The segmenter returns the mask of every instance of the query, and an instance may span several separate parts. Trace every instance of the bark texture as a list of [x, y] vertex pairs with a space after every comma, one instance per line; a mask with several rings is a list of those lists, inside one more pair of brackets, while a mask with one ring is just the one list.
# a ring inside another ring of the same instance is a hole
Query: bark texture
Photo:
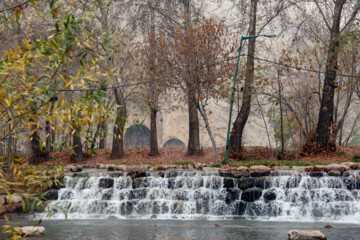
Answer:
[[[255, 55], [255, 38], [249, 39], [247, 63], [246, 69], [245, 84], [244, 89], [243, 100], [240, 111], [233, 125], [230, 138], [229, 147], [229, 152], [233, 154], [241, 152], [243, 136], [244, 129], [250, 113], [251, 109], [251, 105], [253, 90], [254, 68], [254, 60], [253, 56]], [[251, 0], [251, 4], [249, 28], [249, 36], [256, 35], [256, 18], [257, 6], [258, 0]]]
[[331, 29], [330, 43], [328, 49], [327, 57], [325, 78], [323, 87], [322, 98], [318, 121], [316, 130], [315, 139], [315, 143], [319, 150], [333, 150], [334, 144], [331, 144], [331, 133], [333, 121], [334, 107], [334, 96], [335, 90], [337, 86], [336, 79], [336, 73], [338, 66], [338, 51], [340, 43], [340, 29], [341, 15], [343, 7], [347, 0], [336, 0], [335, 5], [333, 21]]

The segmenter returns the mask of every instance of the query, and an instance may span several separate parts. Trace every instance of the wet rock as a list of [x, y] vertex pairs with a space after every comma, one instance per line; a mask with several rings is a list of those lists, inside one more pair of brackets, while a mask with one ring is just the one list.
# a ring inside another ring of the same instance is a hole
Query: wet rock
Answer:
[[277, 196], [276, 191], [275, 189], [272, 189], [268, 190], [268, 191], [264, 193], [263, 198], [267, 201], [271, 201], [275, 200]]
[[150, 186], [150, 184], [151, 178], [147, 178], [141, 177], [143, 178], [137, 178], [133, 179], [132, 185], [134, 189], [137, 188], [146, 188]]
[[114, 183], [114, 179], [110, 178], [101, 178], [99, 181], [99, 187], [104, 188], [112, 188]]
[[252, 177], [259, 177], [268, 176], [272, 173], [269, 171], [260, 171], [262, 172], [254, 171], [256, 172], [251, 172], [250, 175]]
[[228, 188], [226, 189], [227, 193], [226, 196], [226, 200], [225, 200], [227, 204], [236, 200], [239, 200], [239, 198], [241, 190], [239, 189], [232, 188]]
[[262, 195], [262, 189], [258, 188], [249, 188], [242, 192], [241, 199], [242, 200], [248, 202], [253, 202], [259, 199]]
[[174, 203], [171, 208], [171, 213], [176, 214], [183, 214], [184, 212], [184, 202], [182, 201], [178, 201]]
[[240, 178], [238, 182], [238, 188], [242, 190], [244, 190], [248, 188], [251, 188], [255, 186], [255, 178]]
[[134, 201], [125, 201], [127, 202], [123, 202], [120, 207], [120, 211], [121, 215], [131, 215], [133, 211], [134, 207], [134, 205], [138, 202]]
[[109, 173], [109, 177], [116, 178], [118, 178], [124, 176], [124, 172], [120, 171], [117, 171]]
[[234, 182], [237, 180], [234, 178], [230, 178], [226, 177], [225, 176], [224, 181], [223, 187], [226, 188], [233, 188], [234, 186]]
[[309, 172], [309, 176], [312, 177], [323, 177], [324, 175], [324, 173], [322, 172]]
[[134, 179], [135, 178], [141, 178], [146, 177], [146, 171], [142, 170], [137, 170], [139, 171], [132, 171], [127, 173], [128, 176]]
[[259, 178], [255, 178], [255, 187], [257, 187], [263, 189], [267, 189], [271, 187], [272, 181], [270, 177], [261, 177]]
[[266, 172], [271, 171], [271, 168], [267, 167], [263, 165], [255, 165], [250, 167], [250, 171], [262, 172]]
[[182, 175], [182, 171], [176, 170], [172, 170], [170, 171], [165, 171], [165, 178], [174, 178], [178, 176], [181, 176]]
[[54, 189], [51, 189], [49, 190], [45, 193], [43, 197], [45, 201], [46, 200], [57, 200], [58, 198], [58, 190]]
[[111, 189], [103, 193], [102, 198], [102, 200], [111, 200], [113, 196], [113, 189]]
[[210, 205], [209, 200], [208, 200], [201, 199], [196, 201], [196, 213], [199, 214], [208, 214], [210, 210]]
[[342, 172], [338, 171], [332, 171], [328, 172], [329, 177], [330, 176], [337, 177], [341, 177], [342, 176]]
[[246, 177], [250, 176], [250, 173], [245, 171], [228, 171], [224, 169], [223, 169], [219, 171], [219, 175], [223, 177], [237, 178]]
[[63, 200], [69, 200], [73, 199], [74, 195], [74, 194], [72, 190], [66, 190], [61, 194], [60, 199]]
[[343, 181], [348, 190], [360, 189], [360, 178], [358, 177], [354, 178], [356, 177], [350, 177], [348, 178], [344, 178]]
[[173, 194], [174, 200], [180, 200], [185, 201], [189, 200], [188, 197], [188, 191], [186, 190], [180, 189], [176, 189], [178, 190], [174, 190]]
[[234, 207], [232, 213], [234, 215], [244, 215], [247, 207], [247, 202], [241, 201], [237, 201], [234, 205]]
[[136, 189], [132, 190], [131, 194], [129, 194], [129, 199], [145, 199], [149, 190], [148, 188], [138, 188], [140, 189]]
[[222, 184], [222, 180], [221, 178], [217, 176], [214, 176], [209, 179], [211, 180], [206, 182], [206, 186], [204, 187], [214, 189], [219, 189], [221, 188], [223, 183]]
[[321, 232], [317, 230], [290, 230], [288, 233], [288, 240], [325, 240], [327, 239], [325, 235]]
[[41, 226], [23, 226], [25, 227], [20, 227], [18, 228], [19, 232], [22, 236], [27, 236], [44, 234], [45, 230], [45, 228]]

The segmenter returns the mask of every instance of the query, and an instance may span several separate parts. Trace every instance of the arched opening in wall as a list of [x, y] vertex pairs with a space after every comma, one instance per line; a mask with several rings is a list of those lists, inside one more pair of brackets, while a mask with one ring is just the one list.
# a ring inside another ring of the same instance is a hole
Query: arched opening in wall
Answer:
[[146, 126], [142, 125], [133, 125], [127, 130], [126, 131], [124, 137], [124, 144], [125, 148], [148, 148], [150, 145], [150, 131]]
[[171, 139], [166, 142], [165, 143], [163, 146], [163, 148], [179, 148], [186, 147], [186, 146], [181, 140], [174, 138], [172, 139]]

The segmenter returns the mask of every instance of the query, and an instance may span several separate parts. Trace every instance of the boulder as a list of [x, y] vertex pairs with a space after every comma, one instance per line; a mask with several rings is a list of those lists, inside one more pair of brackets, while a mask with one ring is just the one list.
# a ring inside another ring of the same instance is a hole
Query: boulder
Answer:
[[157, 170], [162, 171], [164, 171], [170, 169], [176, 169], [177, 167], [178, 166], [174, 164], [170, 164], [168, 165], [161, 165], [157, 166]]
[[238, 178], [246, 177], [250, 176], [250, 173], [246, 171], [229, 171], [225, 169], [221, 169], [219, 172], [219, 175], [223, 177]]
[[255, 178], [255, 187], [257, 187], [262, 189], [266, 189], [270, 188], [272, 184], [272, 180], [271, 177], [258, 177], [260, 178]]
[[[16, 195], [12, 195], [11, 198], [11, 203], [21, 203], [22, 197], [23, 196]], [[8, 205], [10, 202], [10, 197], [11, 196], [7, 195], [5, 201]]]
[[249, 169], [250, 168], [243, 166], [241, 166], [237, 168], [237, 171], [248, 171]]
[[354, 170], [358, 169], [358, 165], [360, 164], [353, 162], [344, 162], [339, 165], [345, 166], [353, 170]]
[[274, 171], [286, 171], [290, 170], [290, 167], [286, 166], [274, 166]]
[[47, 200], [57, 200], [58, 198], [58, 190], [54, 189], [51, 189], [47, 191], [44, 195], [44, 199]]
[[126, 165], [120, 164], [122, 165], [115, 165], [114, 168], [119, 171], [124, 171], [122, 172], [127, 171], [127, 167], [128, 168]]
[[71, 166], [67, 169], [71, 172], [82, 172], [82, 168], [78, 166]]
[[227, 191], [226, 199], [226, 203], [229, 204], [229, 203], [239, 199], [240, 194], [241, 190], [234, 188], [229, 188], [225, 190]]
[[218, 168], [208, 167], [204, 167], [201, 169], [205, 172], [218, 172], [219, 171]]
[[234, 183], [236, 179], [232, 178], [225, 177], [224, 180], [224, 182], [223, 187], [226, 188], [232, 188], [234, 187]]
[[324, 168], [324, 170], [329, 171], [334, 171], [332, 170], [340, 171], [344, 171], [349, 170], [349, 167], [344, 165], [336, 164], [331, 164], [327, 165], [315, 165], [316, 168]]
[[242, 200], [248, 202], [253, 202], [259, 199], [262, 195], [262, 189], [258, 188], [249, 188], [242, 192], [241, 199]]
[[321, 232], [317, 230], [290, 230], [288, 233], [288, 240], [325, 240], [327, 239], [325, 235]]
[[255, 172], [251, 172], [250, 175], [252, 177], [259, 177], [268, 176], [272, 173], [269, 171], [253, 171]]
[[268, 191], [264, 193], [263, 198], [267, 201], [271, 201], [275, 200], [277, 196], [276, 194], [276, 190], [275, 189], [272, 189], [268, 190]]
[[21, 235], [25, 235], [27, 236], [39, 234], [44, 234], [45, 230], [45, 228], [41, 226], [25, 226], [23, 227], [19, 227], [18, 230], [20, 231], [18, 231]]
[[99, 182], [99, 187], [104, 188], [112, 188], [114, 183], [114, 179], [110, 178], [101, 178]]
[[267, 167], [263, 165], [255, 165], [250, 167], [250, 171], [264, 172], [271, 171], [271, 168]]
[[307, 167], [293, 166], [291, 169], [294, 171], [306, 171], [306, 168], [309, 168]]
[[338, 171], [332, 171], [328, 172], [329, 177], [330, 176], [337, 177], [341, 177], [342, 176], [342, 172]]
[[187, 164], [186, 168], [187, 166], [187, 169], [194, 169], [194, 165], [192, 164]]
[[244, 190], [248, 188], [251, 188], [255, 186], [255, 179], [253, 178], [240, 178], [238, 182], [238, 187], [239, 189]]

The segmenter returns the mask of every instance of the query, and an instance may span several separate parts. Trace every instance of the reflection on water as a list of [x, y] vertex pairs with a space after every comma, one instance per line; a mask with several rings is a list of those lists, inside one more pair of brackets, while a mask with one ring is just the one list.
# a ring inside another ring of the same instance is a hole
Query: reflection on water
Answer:
[[[360, 226], [348, 224], [330, 224], [335, 227], [331, 229], [324, 229], [325, 223], [273, 222], [252, 221], [240, 219], [223, 221], [207, 221], [203, 220], [191, 221], [167, 220], [129, 220], [108, 219], [104, 220], [46, 220], [42, 224], [46, 229], [46, 233], [41, 237], [33, 237], [30, 239], [44, 239], [55, 240], [72, 239], [76, 240], [85, 239], [102, 239], [133, 240], [137, 239], [144, 240], [158, 239], [173, 240], [201, 239], [208, 240], [226, 239], [255, 240], [263, 239], [272, 240], [287, 239], [287, 234], [290, 229], [315, 229], [320, 230], [330, 239], [360, 239]], [[37, 221], [26, 220], [22, 219], [13, 219], [13, 222], [18, 225], [26, 225], [33, 224]]]

